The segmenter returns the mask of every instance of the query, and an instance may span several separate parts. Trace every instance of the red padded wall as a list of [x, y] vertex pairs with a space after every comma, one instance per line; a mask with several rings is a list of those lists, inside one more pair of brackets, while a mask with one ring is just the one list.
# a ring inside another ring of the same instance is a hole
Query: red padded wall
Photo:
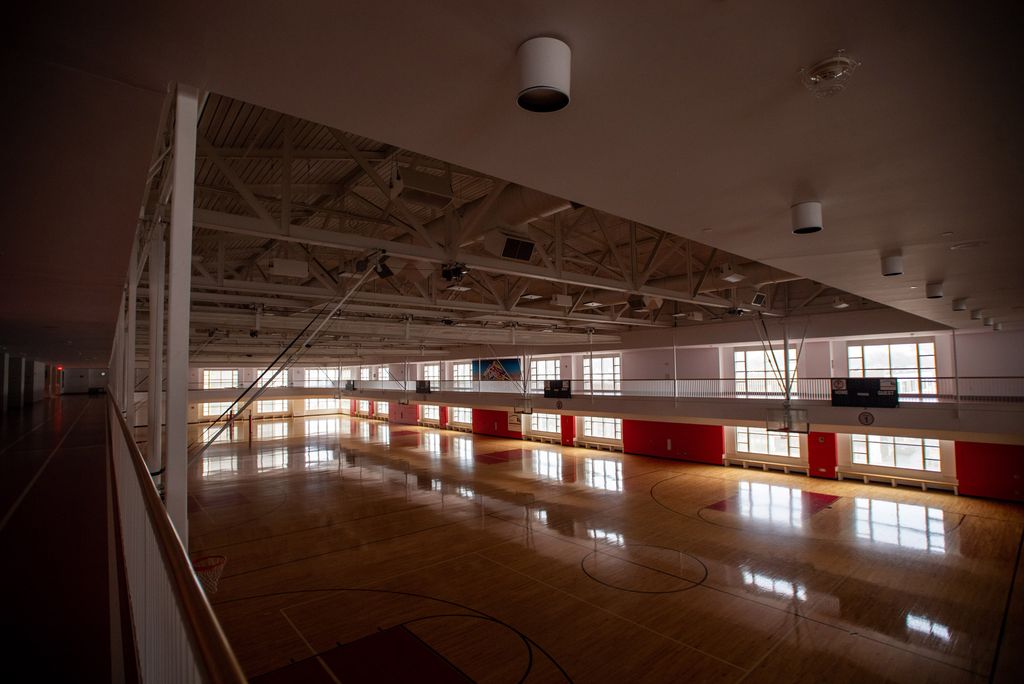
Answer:
[[1024, 446], [956, 441], [955, 446], [956, 472], [961, 494], [1018, 501], [1024, 501]]
[[507, 412], [474, 408], [472, 414], [472, 429], [473, 433], [480, 434], [518, 439], [522, 438], [521, 432], [512, 432], [508, 430], [507, 419]]
[[389, 422], [399, 424], [417, 424], [418, 420], [418, 405], [407, 404], [403, 405], [392, 401], [389, 405]]
[[439, 419], [440, 427], [446, 428], [448, 424], [448, 412], [449, 408], [446, 406], [439, 406]]
[[575, 416], [565, 415], [561, 415], [561, 444], [564, 446], [574, 446], [574, 442], [576, 434], [576, 420]]
[[836, 475], [837, 455], [837, 442], [835, 433], [811, 432], [807, 436], [809, 475], [815, 477], [834, 479]]
[[638, 454], [721, 465], [725, 448], [723, 426], [631, 420], [623, 419], [622, 424], [623, 452]]

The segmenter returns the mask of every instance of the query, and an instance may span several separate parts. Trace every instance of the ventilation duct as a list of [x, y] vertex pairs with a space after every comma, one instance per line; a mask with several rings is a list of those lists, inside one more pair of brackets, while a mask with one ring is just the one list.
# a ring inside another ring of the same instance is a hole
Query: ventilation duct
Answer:
[[524, 262], [530, 262], [536, 244], [524, 236], [513, 235], [502, 231], [493, 231], [485, 236], [483, 246], [488, 252], [504, 258]]

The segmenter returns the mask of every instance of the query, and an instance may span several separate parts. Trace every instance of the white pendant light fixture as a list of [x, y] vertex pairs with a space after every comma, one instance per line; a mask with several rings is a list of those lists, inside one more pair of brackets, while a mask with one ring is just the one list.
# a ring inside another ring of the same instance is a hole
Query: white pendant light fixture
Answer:
[[930, 299], [938, 299], [943, 297], [943, 283], [941, 282], [932, 282], [926, 284], [926, 297]]
[[896, 252], [888, 255], [883, 255], [881, 261], [881, 271], [882, 275], [887, 277], [903, 275], [903, 260], [901, 252]]
[[982, 310], [978, 309], [970, 310], [970, 320], [982, 320], [983, 317]]
[[952, 300], [952, 311], [963, 311], [967, 309], [966, 298], [956, 298]]
[[799, 235], [810, 234], [820, 232], [823, 228], [822, 213], [822, 203], [815, 201], [809, 201], [795, 204], [791, 206], [792, 224], [792, 233]]
[[571, 48], [564, 42], [555, 38], [542, 36], [529, 39], [520, 45], [517, 52], [520, 69], [520, 88], [517, 98], [518, 105], [528, 111], [542, 113], [558, 111], [567, 106], [570, 100]]
[[986, 326], [992, 327], [995, 323], [994, 318], [990, 317], [985, 317], [983, 320], [983, 324]]

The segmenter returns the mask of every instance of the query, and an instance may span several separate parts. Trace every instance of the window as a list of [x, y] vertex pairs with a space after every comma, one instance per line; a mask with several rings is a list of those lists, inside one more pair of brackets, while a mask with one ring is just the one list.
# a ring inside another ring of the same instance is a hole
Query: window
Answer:
[[[281, 387], [288, 386], [288, 370], [281, 370], [278, 374], [276, 369], [271, 368], [260, 376], [258, 374], [258, 385], [262, 387]], [[277, 373], [276, 377], [273, 376]]]
[[341, 369], [341, 381], [347, 381], [353, 379], [353, 369], [350, 367], [346, 367]]
[[383, 381], [391, 380], [391, 376], [389, 366], [384, 365], [377, 368], [377, 376], [378, 380]]
[[210, 417], [217, 418], [223, 414], [232, 406], [232, 402], [211, 402], [202, 404], [202, 415], [205, 417]]
[[544, 380], [556, 380], [560, 379], [560, 363], [558, 358], [553, 359], [538, 359], [530, 361], [530, 390], [534, 392], [542, 392], [544, 388]]
[[561, 434], [561, 416], [557, 414], [535, 413], [529, 416], [530, 422], [530, 429], [535, 432], [557, 433]]
[[238, 386], [238, 370], [203, 370], [203, 389], [233, 388]]
[[584, 356], [583, 361], [584, 393], [601, 394], [616, 394], [620, 392], [621, 371], [620, 358], [617, 354], [613, 356]]
[[452, 371], [453, 385], [455, 390], [468, 390], [472, 389], [472, 363], [455, 363], [452, 367]]
[[361, 414], [365, 415], [369, 414], [370, 405], [368, 400], [359, 400], [357, 403], [357, 412]]
[[584, 425], [583, 432], [584, 436], [612, 440], [621, 440], [621, 427], [622, 423], [621, 419], [613, 418], [585, 416], [583, 420]]
[[362, 381], [367, 381], [371, 379], [371, 369], [368, 367], [361, 367], [359, 370], [359, 379]]
[[440, 389], [440, 365], [438, 364], [423, 365], [423, 380], [430, 382], [430, 388], [435, 391]]
[[935, 346], [933, 342], [865, 345], [857, 344], [848, 346], [849, 377], [896, 377], [900, 395], [937, 394], [936, 373]]
[[736, 427], [736, 451], [742, 453], [761, 454], [797, 458], [801, 456], [799, 434], [771, 431], [761, 428]]
[[337, 368], [313, 368], [307, 370], [305, 383], [306, 387], [336, 387], [338, 383], [339, 372]]
[[304, 407], [306, 411], [321, 410], [337, 410], [339, 407], [339, 399], [328, 397], [318, 397], [316, 398], [305, 398]]
[[267, 400], [263, 401], [257, 401], [257, 413], [281, 413], [289, 411], [289, 404], [288, 400]]
[[439, 421], [440, 417], [439, 406], [435, 405], [420, 405], [421, 414], [421, 420]]
[[[754, 350], [734, 350], [734, 363], [736, 390], [737, 394], [762, 395], [784, 395], [784, 390], [780, 380], [785, 370], [786, 360], [781, 349], [766, 352], [760, 349]], [[797, 377], [796, 363], [796, 349], [791, 347], [788, 351], [790, 381]]]
[[873, 435], [856, 435], [851, 435], [852, 461], [857, 464], [941, 472], [940, 448], [938, 439], [927, 439]]
[[472, 409], [464, 407], [449, 407], [449, 422], [467, 425], [472, 425]]
[[389, 402], [377, 401], [374, 404], [374, 411], [375, 415], [381, 416], [389, 414]]

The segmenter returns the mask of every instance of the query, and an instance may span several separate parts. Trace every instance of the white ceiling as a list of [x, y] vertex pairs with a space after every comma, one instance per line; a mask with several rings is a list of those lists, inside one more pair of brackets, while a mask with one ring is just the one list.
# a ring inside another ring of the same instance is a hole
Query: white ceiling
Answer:
[[[1014, 327], [1023, 324], [1021, 254], [1022, 118], [1021, 67], [1014, 47], [1019, 18], [964, 3], [793, 1], [779, 4], [726, 1], [625, 3], [574, 0], [558, 2], [347, 4], [326, 1], [302, 3], [179, 2], [156, 9], [128, 3], [54, 11], [21, 18], [21, 54], [115, 81], [121, 90], [158, 94], [174, 79], [395, 145], [562, 196], [781, 268], [948, 325], [979, 326], [949, 308], [954, 296]], [[529, 114], [515, 108], [515, 49], [522, 40], [537, 34], [558, 35], [573, 47], [573, 101], [565, 111], [548, 115]], [[838, 47], [862, 62], [846, 93], [819, 101], [800, 87], [799, 69], [831, 54]], [[803, 238], [790, 235], [788, 209], [793, 201], [815, 198], [824, 202], [825, 232]], [[879, 252], [896, 248], [905, 252], [906, 275], [883, 280], [879, 272]], [[137, 137], [113, 136], [108, 155], [113, 162], [139, 154]], [[945, 299], [931, 302], [922, 297], [925, 280], [945, 280]], [[140, 106], [128, 117], [156, 129], [151, 112]], [[972, 239], [987, 243], [977, 249], [950, 251], [949, 245]]]

